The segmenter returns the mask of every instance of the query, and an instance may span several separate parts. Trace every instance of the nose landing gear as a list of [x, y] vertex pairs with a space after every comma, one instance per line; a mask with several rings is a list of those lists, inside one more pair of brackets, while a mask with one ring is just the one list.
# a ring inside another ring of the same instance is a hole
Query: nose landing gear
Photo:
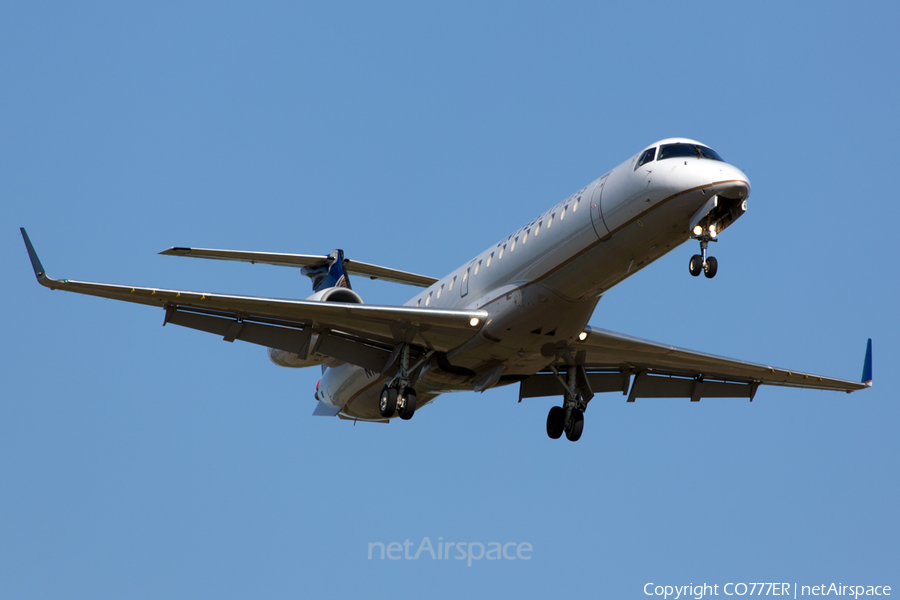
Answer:
[[700, 241], [701, 254], [697, 254], [692, 256], [689, 262], [689, 272], [694, 277], [699, 276], [702, 271], [707, 278], [713, 278], [717, 272], [717, 261], [715, 257], [707, 256], [707, 251], [708, 243], [718, 241], [707, 233], [693, 237]]

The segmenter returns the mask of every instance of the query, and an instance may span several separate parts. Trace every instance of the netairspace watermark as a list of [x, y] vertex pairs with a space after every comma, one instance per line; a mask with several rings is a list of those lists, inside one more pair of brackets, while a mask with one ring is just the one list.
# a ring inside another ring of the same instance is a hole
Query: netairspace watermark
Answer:
[[459, 542], [443, 541], [443, 537], [439, 537], [436, 544], [433, 544], [429, 537], [424, 537], [412, 554], [411, 550], [416, 544], [408, 539], [403, 542], [391, 542], [386, 544], [382, 542], [368, 542], [368, 560], [402, 560], [418, 560], [422, 558], [434, 560], [450, 560], [451, 556], [456, 560], [467, 560], [467, 566], [471, 567], [473, 562], [481, 560], [530, 560], [533, 547], [529, 542], [487, 542]]
[[729, 596], [792, 596], [796, 598], [803, 596], [851, 596], [856, 599], [862, 596], [890, 596], [891, 587], [882, 585], [875, 586], [847, 585], [836, 583], [813, 585], [802, 585], [795, 583], [728, 583], [724, 585], [716, 584], [691, 584], [676, 586], [648, 583], [643, 586], [643, 593], [648, 596], [661, 596], [664, 600], [686, 598], [693, 598], [699, 600], [706, 596], [716, 596], [720, 595]]

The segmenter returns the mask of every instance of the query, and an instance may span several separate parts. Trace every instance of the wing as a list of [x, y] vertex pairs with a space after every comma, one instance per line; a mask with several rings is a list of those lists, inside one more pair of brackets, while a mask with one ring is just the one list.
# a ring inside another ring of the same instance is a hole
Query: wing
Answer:
[[232, 295], [54, 279], [48, 277], [25, 231], [21, 230], [38, 283], [50, 288], [165, 308], [167, 322], [221, 335], [226, 341], [239, 340], [296, 353], [305, 359], [312, 352], [326, 355], [380, 372], [386, 371], [396, 357], [395, 347], [401, 342], [414, 343], [428, 349], [447, 351], [467, 341], [480, 330], [489, 313], [482, 310], [458, 310], [337, 303]]
[[[695, 401], [705, 397], [739, 397], [753, 399], [759, 385], [770, 385], [851, 392], [871, 386], [871, 339], [868, 343], [862, 382], [854, 382], [777, 367], [753, 363], [675, 347], [589, 326], [585, 329], [586, 339], [575, 343], [573, 348], [557, 354], [561, 361], [577, 367], [579, 391], [588, 398], [595, 392], [621, 391], [629, 395], [628, 401], [633, 402], [637, 398], [690, 398]], [[563, 389], [555, 375], [536, 375], [522, 383], [521, 397], [561, 394]]]
[[[310, 269], [323, 266], [328, 264], [329, 256], [256, 252], [194, 248], [173, 247], [161, 252], [162, 255], [192, 257], [285, 266]], [[344, 269], [350, 273], [362, 275], [370, 278], [427, 288], [439, 280], [434, 278], [344, 258]]]

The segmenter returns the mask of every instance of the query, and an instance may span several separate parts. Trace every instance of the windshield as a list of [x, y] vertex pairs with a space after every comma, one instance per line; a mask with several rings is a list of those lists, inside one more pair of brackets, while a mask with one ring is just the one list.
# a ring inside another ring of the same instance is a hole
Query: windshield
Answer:
[[636, 165], [635, 170], [639, 167], [645, 164], [654, 160], [656, 151], [655, 147], [645, 151], [638, 160]]
[[725, 162], [716, 152], [709, 148], [704, 146], [694, 144], [682, 143], [669, 144], [663, 145], [659, 148], [658, 160], [662, 160], [670, 158], [685, 157], [690, 157], [708, 159]]

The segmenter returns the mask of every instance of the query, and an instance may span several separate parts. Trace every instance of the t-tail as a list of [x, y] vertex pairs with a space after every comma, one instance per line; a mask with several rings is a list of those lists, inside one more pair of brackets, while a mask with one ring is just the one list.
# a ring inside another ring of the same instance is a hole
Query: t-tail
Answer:
[[327, 263], [320, 266], [310, 268], [304, 267], [301, 272], [312, 280], [313, 288], [313, 292], [318, 292], [329, 288], [340, 287], [352, 289], [350, 283], [348, 275], [344, 267], [345, 262], [343, 250], [337, 249], [332, 251], [329, 255]]

